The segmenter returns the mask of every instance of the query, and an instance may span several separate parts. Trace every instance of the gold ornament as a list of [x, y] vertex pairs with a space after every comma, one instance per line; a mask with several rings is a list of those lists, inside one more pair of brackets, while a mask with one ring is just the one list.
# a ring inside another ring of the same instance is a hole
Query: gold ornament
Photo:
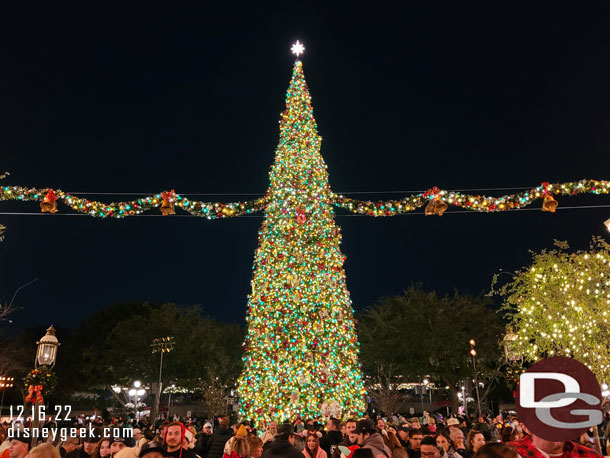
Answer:
[[49, 189], [44, 199], [40, 204], [42, 214], [43, 213], [57, 213], [57, 205], [55, 193], [52, 189]]
[[542, 210], [545, 211], [553, 213], [555, 212], [558, 205], [558, 203], [553, 197], [551, 194], [546, 194], [548, 195], [545, 195], [542, 207]]
[[160, 208], [161, 213], [165, 216], [170, 215], [174, 215], [175, 213], [173, 199], [175, 193], [173, 189], [170, 193], [166, 192], [162, 193], [163, 202]]
[[428, 203], [425, 209], [425, 216], [435, 215], [442, 216], [445, 211], [447, 210], [448, 206], [445, 202], [439, 199], [434, 199]]

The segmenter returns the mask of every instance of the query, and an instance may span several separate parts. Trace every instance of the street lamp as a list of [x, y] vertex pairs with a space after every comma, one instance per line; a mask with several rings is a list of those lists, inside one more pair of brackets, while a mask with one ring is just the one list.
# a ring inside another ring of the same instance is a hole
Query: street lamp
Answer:
[[431, 405], [432, 402], [431, 396], [430, 379], [429, 381], [430, 377], [428, 374], [423, 380], [423, 384], [426, 388], [428, 392], [429, 396], [429, 401]]
[[[151, 419], [154, 421], [158, 415], [161, 394], [162, 392], [162, 379], [163, 357], [164, 353], [168, 353], [173, 350], [174, 342], [174, 337], [168, 337], [156, 338], [151, 345], [153, 354], [159, 352], [160, 352], [159, 384], [155, 396], [153, 407], [151, 414]], [[169, 410], [169, 404], [168, 407]]]
[[138, 409], [139, 399], [139, 398], [143, 397], [146, 393], [145, 389], [141, 388], [141, 382], [139, 381], [134, 381], [133, 386], [128, 392], [129, 396], [134, 397], [135, 397], [135, 410], [136, 422], [139, 421]]
[[37, 343], [38, 346], [35, 361], [35, 367], [44, 366], [51, 368], [54, 366], [56, 359], [58, 346], [60, 345], [55, 335], [55, 328], [51, 325], [47, 330], [45, 335]]
[[477, 353], [475, 348], [476, 344], [475, 339], [470, 339], [469, 343], [470, 345], [470, 354], [472, 358], [473, 367], [474, 375], [474, 380], [477, 398], [477, 402], [478, 414], [479, 418], [481, 415], [481, 407], [480, 402], [479, 389], [477, 377], [476, 362], [476, 357]]
[[[35, 360], [35, 368], [43, 367], [50, 369], [54, 367], [56, 360], [58, 347], [60, 344], [55, 335], [55, 328], [51, 325], [47, 330], [45, 335], [37, 342], [37, 350]], [[33, 430], [37, 430], [39, 426], [39, 404], [38, 397], [36, 397], [34, 403], [34, 413], [32, 426]], [[31, 447], [35, 446], [37, 441], [37, 437], [32, 437], [31, 443]]]
[[167, 418], [169, 421], [170, 416], [171, 398], [171, 396], [173, 390], [175, 390], [176, 386], [175, 384], [172, 384], [170, 388], [171, 388], [172, 391], [171, 391], [169, 391], [168, 402], [168, 407]]

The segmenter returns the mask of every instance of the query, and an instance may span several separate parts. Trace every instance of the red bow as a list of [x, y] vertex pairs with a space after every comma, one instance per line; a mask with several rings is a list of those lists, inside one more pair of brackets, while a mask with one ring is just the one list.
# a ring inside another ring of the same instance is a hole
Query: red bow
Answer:
[[44, 404], [44, 400], [42, 395], [43, 385], [30, 385], [28, 389], [28, 394], [25, 399], [25, 403], [39, 404], [40, 405]]
[[541, 184], [543, 188], [543, 193], [546, 194], [544, 195], [549, 194], [548, 188], [550, 184], [549, 182], [542, 182]]
[[161, 193], [162, 198], [169, 201], [175, 197], [175, 192], [173, 189], [169, 192], [165, 192]]
[[52, 190], [54, 189], [49, 189], [46, 195], [46, 199], [47, 199], [52, 202], [56, 201], [57, 199], [54, 191]]
[[434, 187], [426, 191], [422, 194], [422, 197], [426, 197], [430, 195], [438, 195], [436, 194], [440, 193], [440, 189], [438, 187]]

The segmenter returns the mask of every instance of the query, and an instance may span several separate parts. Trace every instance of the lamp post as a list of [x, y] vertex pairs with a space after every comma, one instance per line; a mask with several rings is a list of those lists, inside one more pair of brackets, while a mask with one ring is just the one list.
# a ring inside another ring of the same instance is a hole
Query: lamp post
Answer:
[[[171, 398], [172, 391], [169, 392], [168, 403], [168, 407], [167, 418], [169, 421], [170, 416]], [[172, 384], [171, 387], [173, 391], [176, 387], [175, 384]]]
[[464, 415], [467, 416], [467, 404], [465, 394], [465, 386], [462, 386], [461, 388], [463, 407], [464, 405]]
[[0, 403], [0, 421], [1, 421], [3, 406], [4, 399], [4, 395], [6, 388], [14, 387], [13, 386], [14, 378], [12, 377], [4, 376], [0, 376], [0, 388], [2, 391], [2, 397]]
[[168, 353], [173, 349], [174, 341], [174, 337], [163, 337], [154, 339], [151, 345], [153, 355], [155, 353], [160, 352], [160, 359], [159, 378], [158, 389], [155, 394], [155, 400], [154, 398], [153, 408], [151, 412], [151, 419], [154, 423], [158, 415], [159, 409], [160, 399], [162, 391], [162, 380], [163, 358], [164, 353]]
[[140, 398], [145, 395], [146, 391], [145, 389], [141, 388], [141, 381], [134, 381], [133, 386], [128, 392], [129, 396], [135, 397], [135, 414], [136, 424], [139, 420], [139, 411], [138, 406]]
[[430, 381], [430, 377], [428, 374], [423, 380], [423, 384], [425, 387], [429, 395], [429, 402], [430, 404], [432, 403], [431, 396]]
[[[47, 330], [45, 335], [37, 343], [37, 350], [35, 360], [35, 368], [44, 367], [50, 369], [54, 367], [56, 360], [58, 347], [60, 344], [55, 335], [55, 328], [51, 325]], [[35, 404], [32, 427], [35, 431], [39, 426], [39, 403], [38, 398], [35, 398]], [[36, 445], [37, 438], [32, 436], [31, 447]]]
[[55, 364], [58, 346], [60, 345], [55, 335], [55, 328], [52, 326], [47, 329], [46, 333], [37, 344], [38, 345], [36, 358], [35, 359], [35, 367], [37, 368], [41, 366], [52, 368]]
[[472, 358], [473, 367], [474, 375], [474, 380], [477, 398], [477, 402], [478, 414], [479, 418], [481, 415], [481, 409], [479, 391], [477, 375], [476, 366], [476, 357], [477, 353], [475, 348], [476, 344], [475, 339], [470, 339], [469, 343], [470, 345], [470, 354]]

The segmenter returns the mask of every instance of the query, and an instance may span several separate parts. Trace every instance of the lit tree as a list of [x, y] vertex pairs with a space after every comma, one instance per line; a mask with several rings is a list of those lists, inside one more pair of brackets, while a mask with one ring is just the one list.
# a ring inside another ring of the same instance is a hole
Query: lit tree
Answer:
[[[326, 167], [320, 153], [320, 139], [312, 112], [311, 101], [303, 75], [301, 61], [296, 61], [285, 108], [280, 121], [281, 135], [270, 177], [270, 188], [265, 196], [250, 201], [225, 203], [195, 201], [172, 190], [127, 201], [106, 203], [72, 195], [59, 189], [12, 186], [0, 186], [0, 201], [37, 201], [43, 213], [56, 214], [60, 203], [75, 212], [98, 218], [124, 218], [157, 209], [165, 216], [174, 215], [176, 209], [211, 220], [237, 217], [265, 211], [265, 220], [259, 233], [259, 247], [256, 254], [248, 314], [249, 329], [245, 342], [245, 368], [240, 379], [241, 413], [263, 424], [271, 419], [280, 420], [297, 415], [317, 415], [322, 407], [325, 415], [344, 416], [364, 411], [364, 389], [358, 357], [358, 347], [350, 298], [346, 287], [343, 267], [344, 257], [339, 248], [341, 235], [334, 221], [334, 206], [360, 215], [391, 216], [412, 212], [425, 206], [425, 215], [442, 215], [450, 206], [477, 212], [501, 212], [524, 208], [542, 199], [542, 211], [555, 212], [558, 203], [554, 196], [569, 196], [583, 194], [610, 195], [610, 182], [588, 179], [562, 183], [543, 182], [534, 188], [499, 197], [467, 194], [435, 187], [396, 199], [374, 202], [355, 199], [331, 193]], [[292, 49], [297, 56], [305, 50], [298, 41]]]
[[346, 286], [343, 265], [345, 258], [339, 248], [341, 233], [334, 220], [333, 198], [328, 182], [328, 173], [319, 149], [321, 144], [301, 63], [297, 59], [286, 98], [286, 110], [282, 113], [280, 123], [280, 139], [271, 171], [265, 219], [259, 232], [259, 246], [255, 256], [252, 289], [248, 302], [248, 332], [245, 342], [244, 369], [239, 380], [242, 414], [263, 423], [273, 420], [280, 421], [300, 415], [305, 417], [318, 416], [323, 408], [327, 414], [338, 416], [354, 415], [364, 411], [364, 391], [358, 355], [358, 346], [350, 298]]
[[609, 380], [610, 370], [610, 324], [608, 320], [610, 311], [610, 245], [600, 238], [594, 238], [589, 250], [570, 253], [566, 242], [556, 242], [557, 249], [534, 254], [532, 265], [515, 273], [512, 281], [495, 291], [504, 297], [505, 304], [515, 335], [510, 344], [510, 351], [521, 355], [527, 360], [532, 361], [551, 356], [570, 356], [586, 364], [596, 375], [600, 381]]

